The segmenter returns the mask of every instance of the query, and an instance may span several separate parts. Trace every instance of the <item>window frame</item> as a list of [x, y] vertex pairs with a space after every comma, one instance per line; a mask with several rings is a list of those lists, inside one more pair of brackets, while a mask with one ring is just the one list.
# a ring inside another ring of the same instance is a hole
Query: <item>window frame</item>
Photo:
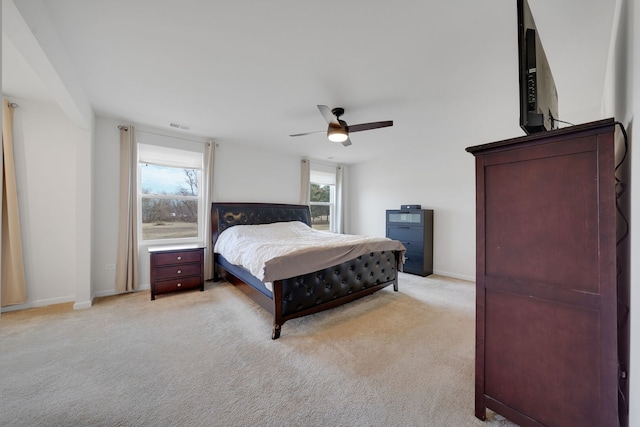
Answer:
[[[169, 148], [198, 154], [201, 158], [200, 167], [187, 167], [174, 164], [170, 161], [162, 161], [150, 162], [142, 160], [138, 155], [137, 170], [137, 204], [138, 244], [148, 246], [201, 243], [204, 242], [205, 220], [206, 222], [204, 205], [205, 199], [202, 183], [204, 178], [204, 152], [189, 150], [185, 150], [171, 145]], [[143, 235], [143, 217], [142, 212], [143, 206], [143, 199], [185, 200], [197, 200], [197, 236], [191, 237], [177, 238], [145, 239]], [[198, 196], [187, 196], [175, 194], [143, 194], [142, 190], [142, 167], [147, 164], [178, 169], [193, 169], [199, 171], [197, 184], [198, 192]], [[165, 146], [165, 144], [155, 144], [146, 141], [144, 142], [138, 141], [138, 144]]]
[[[336, 176], [335, 167], [331, 167], [323, 165], [312, 164], [310, 172], [309, 199], [310, 208], [313, 206], [329, 206], [329, 231], [337, 234], [337, 226], [336, 222], [337, 208], [336, 204], [337, 190]], [[320, 186], [328, 186], [330, 190], [329, 202], [316, 202], [311, 200], [311, 185], [313, 184]], [[333, 180], [327, 180], [326, 176], [333, 175]], [[315, 180], [314, 175], [319, 178]], [[324, 175], [325, 179], [321, 179]], [[313, 217], [311, 219], [313, 222]]]

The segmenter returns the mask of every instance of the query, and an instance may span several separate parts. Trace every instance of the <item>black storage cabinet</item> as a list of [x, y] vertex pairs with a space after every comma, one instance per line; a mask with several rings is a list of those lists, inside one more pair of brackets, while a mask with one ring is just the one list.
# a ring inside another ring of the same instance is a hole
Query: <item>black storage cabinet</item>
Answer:
[[424, 276], [429, 275], [433, 273], [433, 210], [423, 209], [406, 209], [402, 210], [386, 210], [386, 236], [392, 239], [401, 241], [406, 249], [404, 268], [403, 272]]

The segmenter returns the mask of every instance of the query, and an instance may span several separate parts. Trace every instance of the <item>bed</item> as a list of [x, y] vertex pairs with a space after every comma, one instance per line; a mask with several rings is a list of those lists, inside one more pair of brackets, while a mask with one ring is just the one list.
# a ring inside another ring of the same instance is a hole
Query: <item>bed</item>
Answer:
[[[222, 233], [230, 229], [225, 238], [233, 232], [284, 226], [304, 227], [310, 230], [311, 220], [309, 207], [304, 205], [253, 203], [213, 203], [211, 209], [212, 247], [214, 251], [214, 281], [224, 279], [235, 286], [273, 315], [272, 339], [278, 339], [283, 324], [288, 320], [330, 309], [371, 294], [390, 285], [398, 292], [398, 272], [402, 267], [404, 248], [400, 242], [384, 238], [371, 238], [365, 248], [360, 244], [336, 250], [327, 247], [328, 253], [317, 247], [311, 253], [302, 254], [298, 253], [280, 257], [263, 267], [264, 274], [254, 273], [245, 265], [235, 264], [217, 250], [223, 243]], [[305, 263], [312, 259], [311, 265], [319, 268], [310, 269]], [[260, 227], [240, 227], [230, 230], [234, 226], [258, 225]], [[240, 244], [236, 243], [227, 246], [243, 247], [251, 245]]]

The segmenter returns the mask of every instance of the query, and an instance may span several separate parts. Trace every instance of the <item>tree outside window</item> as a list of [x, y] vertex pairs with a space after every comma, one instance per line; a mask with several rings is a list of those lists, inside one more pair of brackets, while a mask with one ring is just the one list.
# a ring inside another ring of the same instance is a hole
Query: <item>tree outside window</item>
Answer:
[[141, 189], [141, 204], [142, 240], [178, 239], [197, 238], [199, 230], [198, 223], [199, 206], [201, 198], [198, 190], [201, 177], [201, 169], [189, 169], [140, 163]]
[[310, 182], [310, 205], [312, 228], [320, 230], [334, 231], [333, 221], [335, 205], [335, 185], [321, 184]]

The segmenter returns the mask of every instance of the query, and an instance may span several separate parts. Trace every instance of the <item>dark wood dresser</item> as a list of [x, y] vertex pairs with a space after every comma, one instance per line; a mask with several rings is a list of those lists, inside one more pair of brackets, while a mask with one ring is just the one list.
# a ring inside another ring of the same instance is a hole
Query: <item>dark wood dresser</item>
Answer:
[[469, 148], [476, 160], [476, 247], [477, 253], [476, 280], [477, 292], [475, 416], [484, 420], [486, 407], [523, 426], [575, 426], [610, 427], [619, 425], [619, 387], [622, 408], [626, 400], [620, 378], [626, 377], [626, 355], [619, 352], [619, 345], [626, 339], [617, 326], [618, 310], [626, 304], [617, 289], [616, 268], [616, 227], [617, 215], [614, 141], [615, 121], [610, 119]]
[[433, 273], [433, 210], [421, 209], [406, 209], [402, 210], [386, 210], [386, 237], [401, 241], [406, 248], [405, 261], [403, 268], [403, 272], [424, 276], [429, 275]]
[[196, 289], [204, 290], [204, 247], [192, 245], [185, 245], [183, 246], [162, 246], [149, 248], [150, 260], [151, 300], [155, 300], [157, 294]]

